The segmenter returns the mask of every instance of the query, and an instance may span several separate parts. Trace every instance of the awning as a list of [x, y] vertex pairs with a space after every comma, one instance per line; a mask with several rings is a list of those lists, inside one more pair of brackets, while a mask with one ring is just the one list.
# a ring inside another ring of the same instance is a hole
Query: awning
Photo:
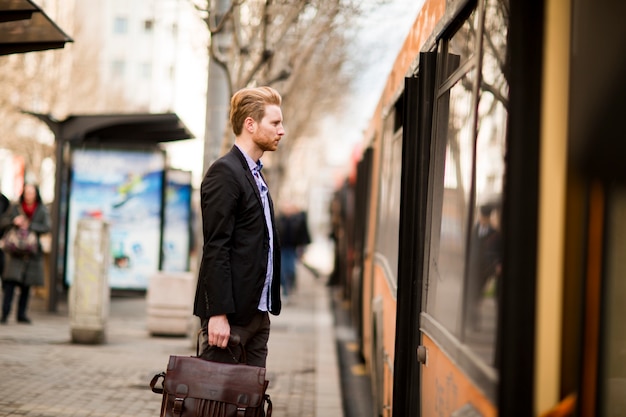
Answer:
[[71, 115], [62, 121], [57, 121], [49, 115], [26, 112], [38, 118], [46, 123], [54, 133], [57, 141], [68, 142], [74, 144], [132, 145], [151, 145], [159, 143], [190, 139], [194, 137], [175, 113], [152, 114], [148, 113], [134, 114], [106, 114], [84, 115]]
[[63, 48], [66, 42], [74, 41], [66, 34], [44, 13], [42, 9], [29, 0], [0, 0], [0, 55], [4, 55], [27, 52]]

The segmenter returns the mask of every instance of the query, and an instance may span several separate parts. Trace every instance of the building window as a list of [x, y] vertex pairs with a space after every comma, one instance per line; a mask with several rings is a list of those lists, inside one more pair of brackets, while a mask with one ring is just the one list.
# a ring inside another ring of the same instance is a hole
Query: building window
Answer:
[[146, 79], [150, 79], [152, 74], [152, 64], [148, 62], [144, 62], [146, 63], [142, 63], [141, 66], [140, 70], [141, 72], [141, 76]]
[[146, 20], [145, 20], [143, 25], [144, 29], [144, 32], [149, 33], [150, 33], [153, 31], [154, 25], [154, 20], [152, 19], [148, 19]]
[[128, 31], [128, 19], [124, 17], [116, 17], [114, 21], [114, 33], [119, 34], [126, 34]]
[[123, 77], [125, 70], [125, 62], [122, 60], [114, 60], [112, 63], [111, 69], [112, 73], [112, 76], [118, 78]]

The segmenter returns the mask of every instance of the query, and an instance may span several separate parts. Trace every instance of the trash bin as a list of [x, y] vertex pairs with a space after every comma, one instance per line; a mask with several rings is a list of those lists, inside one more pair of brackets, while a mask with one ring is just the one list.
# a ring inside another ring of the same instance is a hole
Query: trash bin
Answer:
[[71, 338], [73, 343], [95, 344], [104, 343], [106, 338], [106, 326], [109, 313], [110, 301], [110, 290], [108, 281], [109, 251], [109, 224], [99, 219], [82, 219], [78, 221], [76, 237], [74, 241], [74, 252], [75, 266], [73, 280], [69, 292], [69, 298], [68, 302], [70, 321]]
[[194, 275], [190, 272], [172, 272], [160, 271], [150, 276], [147, 294], [147, 328], [151, 335], [185, 336], [189, 333], [193, 314], [193, 306], [195, 286]]

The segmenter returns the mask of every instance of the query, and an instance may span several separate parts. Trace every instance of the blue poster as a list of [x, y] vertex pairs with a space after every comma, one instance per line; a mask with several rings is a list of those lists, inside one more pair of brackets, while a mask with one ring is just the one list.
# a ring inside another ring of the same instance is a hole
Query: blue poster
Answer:
[[72, 167], [68, 221], [68, 232], [66, 282], [72, 285], [74, 268], [73, 244], [79, 219], [87, 217], [102, 219], [110, 224], [110, 235], [109, 284], [111, 288], [128, 289], [147, 289], [149, 277], [159, 269], [162, 208], [163, 204], [163, 182], [165, 163], [165, 153], [159, 150], [117, 150], [95, 149], [75, 149], [72, 154]]
[[176, 272], [183, 272], [189, 270], [189, 263], [191, 236], [191, 195], [192, 191], [191, 182], [191, 172], [179, 170], [167, 170], [166, 175], [165, 209], [163, 232], [163, 255], [161, 268], [163, 271]]

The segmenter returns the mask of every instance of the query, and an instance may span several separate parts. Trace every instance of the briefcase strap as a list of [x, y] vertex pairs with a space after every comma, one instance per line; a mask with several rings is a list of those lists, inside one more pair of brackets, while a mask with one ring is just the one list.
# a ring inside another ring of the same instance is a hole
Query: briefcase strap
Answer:
[[265, 401], [267, 402], [267, 408], [265, 417], [271, 417], [272, 413], [272, 402], [269, 394], [264, 394]]
[[179, 384], [176, 388], [175, 397], [172, 410], [174, 417], [181, 417], [184, 409], [184, 402], [188, 395], [188, 386], [184, 384]]

